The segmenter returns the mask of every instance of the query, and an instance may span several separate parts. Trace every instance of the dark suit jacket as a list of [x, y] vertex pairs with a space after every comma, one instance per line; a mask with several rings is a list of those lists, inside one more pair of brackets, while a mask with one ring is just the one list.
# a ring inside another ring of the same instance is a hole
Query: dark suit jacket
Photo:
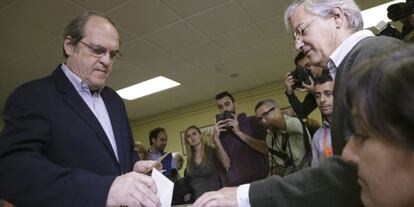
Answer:
[[380, 55], [397, 47], [401, 46], [402, 42], [394, 38], [383, 36], [378, 37], [369, 37], [362, 40], [356, 45], [351, 50], [344, 58], [340, 65], [338, 67], [335, 79], [334, 92], [334, 105], [331, 123], [331, 134], [333, 151], [335, 155], [341, 155], [342, 150], [345, 146], [347, 138], [352, 135], [351, 128], [352, 121], [350, 120], [351, 116], [351, 112], [345, 102], [345, 85], [349, 74], [371, 58], [375, 56]]
[[[343, 207], [362, 206], [360, 199], [360, 188], [357, 182], [356, 172], [353, 168], [336, 157], [323, 162], [320, 167], [303, 170], [284, 178], [273, 176], [261, 181], [253, 183], [250, 187], [249, 194], [250, 203], [254, 206], [270, 206], [274, 207], [283, 206], [295, 207], [308, 206]], [[402, 44], [403, 43], [395, 38], [383, 37], [369, 37], [362, 40], [356, 45], [351, 50], [345, 57], [338, 68], [336, 75], [334, 90], [334, 110], [331, 124], [332, 132], [332, 142], [334, 153], [340, 155], [345, 145], [345, 138], [351, 135], [350, 124], [350, 119], [351, 111], [346, 107], [345, 100], [345, 90], [344, 85], [351, 70], [357, 69], [359, 65], [375, 55], [379, 55]]]
[[285, 177], [273, 176], [263, 180], [252, 183], [249, 190], [249, 198], [252, 207], [305, 207], [355, 207], [362, 206], [360, 199], [360, 190], [357, 182], [355, 170], [350, 166], [346, 164], [338, 157], [334, 157], [325, 161], [317, 168], [307, 168]]
[[131, 171], [138, 157], [134, 150], [134, 143], [131, 130], [123, 102], [116, 92], [109, 87], [105, 87], [101, 93], [107, 109], [111, 122], [118, 149], [119, 163], [117, 160], [107, 137], [99, 122], [65, 75], [59, 65], [52, 75], [26, 83], [16, 89], [7, 100], [4, 113], [5, 121], [4, 128], [0, 135], [0, 197], [7, 199], [20, 206], [105, 206], [109, 189], [116, 176]]

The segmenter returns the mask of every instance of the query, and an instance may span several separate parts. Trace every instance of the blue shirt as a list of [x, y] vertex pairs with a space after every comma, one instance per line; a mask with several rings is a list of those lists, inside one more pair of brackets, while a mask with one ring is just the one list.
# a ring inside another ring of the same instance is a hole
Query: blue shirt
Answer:
[[92, 93], [87, 84], [84, 80], [82, 80], [75, 74], [64, 64], [62, 64], [62, 69], [64, 73], [75, 88], [78, 93], [84, 101], [88, 106], [95, 116], [100, 123], [105, 132], [111, 145], [115, 155], [119, 162], [118, 152], [116, 143], [112, 127], [110, 118], [104, 102], [100, 93], [102, 89], [98, 91], [93, 94]]

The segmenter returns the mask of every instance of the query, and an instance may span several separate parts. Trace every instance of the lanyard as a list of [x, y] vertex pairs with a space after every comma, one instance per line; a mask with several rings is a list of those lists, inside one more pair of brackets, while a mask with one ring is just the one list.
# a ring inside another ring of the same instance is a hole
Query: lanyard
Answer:
[[327, 146], [327, 138], [328, 140], [327, 133], [327, 129], [328, 128], [324, 127], [323, 145], [323, 148], [326, 159], [327, 158], [331, 157], [333, 154], [332, 145]]

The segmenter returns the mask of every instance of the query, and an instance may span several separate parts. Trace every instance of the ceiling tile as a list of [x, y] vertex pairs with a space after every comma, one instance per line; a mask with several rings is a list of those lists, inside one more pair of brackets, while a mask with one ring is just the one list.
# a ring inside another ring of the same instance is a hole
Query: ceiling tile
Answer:
[[116, 90], [141, 82], [148, 79], [153, 78], [152, 72], [146, 70], [142, 67], [130, 64], [124, 61], [117, 60], [113, 66], [113, 70], [109, 78], [108, 82], [108, 86], [109, 86]]
[[174, 55], [168, 55], [161, 57], [154, 60], [148, 63], [141, 65], [145, 70], [150, 71], [153, 73], [154, 77], [159, 76], [159, 75], [164, 76], [168, 78], [174, 78], [174, 80], [178, 80], [180, 78], [179, 75], [186, 74], [194, 68], [194, 66], [183, 61], [179, 58]]
[[28, 23], [23, 23], [12, 18], [7, 15], [0, 13], [0, 28], [8, 28], [1, 31], [0, 34], [0, 44], [6, 48], [10, 48], [16, 51], [22, 51], [26, 52], [38, 47], [43, 44], [47, 42], [55, 36], [50, 33], [46, 32], [42, 30], [37, 27], [35, 27]]
[[129, 32], [122, 27], [121, 27], [117, 25], [118, 32], [120, 37], [121, 45], [121, 51], [122, 49], [123, 44], [125, 44], [132, 40], [137, 38], [137, 36], [130, 32]]
[[127, 1], [128, 0], [87, 0], [89, 1], [81, 0], [69, 0], [75, 3], [88, 10], [94, 10], [103, 13], [108, 12], [106, 11], [110, 10]]
[[14, 0], [0, 0], [0, 10], [1, 10], [6, 7], [10, 5], [12, 2], [17, 2]]
[[243, 64], [247, 64], [274, 57], [275, 57], [279, 54], [277, 52], [270, 42], [266, 42], [264, 43], [259, 45], [255, 47], [248, 50], [243, 51], [239, 52], [233, 54], [233, 57], [238, 61]]
[[[285, 74], [290, 71], [293, 70], [293, 64], [289, 64], [283, 63], [278, 60], [280, 58], [271, 58], [267, 59], [256, 62], [246, 65], [246, 66], [250, 72], [254, 74], [255, 77], [261, 81], [263, 85], [269, 83], [269, 80], [276, 82], [283, 81]], [[293, 62], [293, 57], [286, 55], [282, 55], [287, 59], [292, 59]]]
[[203, 42], [188, 48], [173, 53], [175, 54], [182, 59], [196, 66], [206, 63], [206, 62], [214, 60], [224, 56], [225, 54], [221, 49], [212, 42], [210, 41], [205, 41]]
[[215, 42], [226, 50], [232, 53], [242, 50], [247, 49], [253, 46], [261, 43], [266, 41], [266, 37], [263, 34], [257, 27], [255, 24], [248, 26], [219, 36], [212, 38]]
[[280, 52], [288, 51], [293, 49], [293, 39], [292, 35], [287, 32], [284, 26], [283, 19], [283, 17], [279, 16], [278, 16], [259, 22], [258, 25], [264, 33], [266, 37], [270, 39], [275, 46], [276, 50]]
[[180, 15], [180, 16], [185, 17], [195, 14], [202, 11], [218, 5], [228, 1], [230, 0], [177, 0], [162, 0], [168, 7], [172, 9]]
[[210, 37], [215, 36], [226, 33], [241, 27], [249, 25], [253, 23], [252, 21], [240, 7], [238, 4], [233, 1], [232, 2], [226, 3], [219, 6], [202, 12], [187, 18], [194, 26], [200, 30], [205, 34]]
[[121, 58], [122, 60], [130, 63], [139, 65], [164, 55], [168, 53], [167, 52], [161, 49], [160, 49], [146, 41], [140, 38], [129, 42], [123, 46], [122, 51], [122, 56]]
[[56, 35], [60, 35], [64, 26], [76, 15], [82, 13], [83, 11], [82, 9], [66, 1], [46, 0], [37, 0], [35, 1], [17, 1], [4, 9], [3, 12], [8, 14], [10, 19], [11, 17], [33, 27], [37, 27], [52, 34]]
[[[59, 36], [60, 37], [56, 37], [45, 44], [37, 48], [36, 48], [31, 52], [41, 60], [45, 60], [54, 65], [56, 65], [65, 61], [62, 50], [63, 44], [61, 37]], [[55, 51], [52, 53], [48, 52], [50, 51]]]
[[172, 50], [178, 50], [186, 48], [192, 45], [201, 42], [207, 38], [186, 21], [180, 21], [175, 23], [156, 31], [142, 37], [143, 38], [149, 41], [163, 49], [171, 51]]
[[283, 14], [287, 4], [288, 5], [293, 1], [289, 0], [261, 0], [257, 1], [247, 0], [238, 0], [242, 6], [247, 12], [251, 17], [257, 21], [259, 21], [278, 15], [283, 15]]
[[112, 19], [118, 24], [125, 28], [128, 28], [128, 31], [133, 32], [135, 35], [140, 36], [155, 30], [172, 23], [178, 21], [180, 18], [161, 2], [154, 0], [141, 0], [137, 1], [130, 1], [110, 11], [108, 15]]
[[[0, 56], [0, 63], [4, 63], [9, 62], [25, 54], [25, 52], [21, 50], [19, 50], [12, 48], [7, 48], [7, 47], [3, 45], [1, 49], [8, 52], [3, 52]], [[2, 69], [5, 69], [3, 66]]]
[[42, 77], [51, 73], [59, 63], [53, 63], [45, 59], [41, 59], [33, 53], [28, 53], [15, 60], [10, 64], [4, 64], [7, 66], [2, 71], [8, 74], [0, 76], [0, 86], [4, 86], [8, 88], [14, 88], [18, 86], [27, 81]]

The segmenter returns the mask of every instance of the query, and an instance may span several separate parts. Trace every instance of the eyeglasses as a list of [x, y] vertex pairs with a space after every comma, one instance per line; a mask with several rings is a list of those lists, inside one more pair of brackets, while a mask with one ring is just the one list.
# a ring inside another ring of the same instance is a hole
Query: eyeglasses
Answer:
[[270, 109], [263, 113], [261, 117], [258, 117], [259, 121], [260, 120], [268, 116], [270, 113], [271, 112], [274, 110], [275, 110], [276, 106], [271, 107]]
[[295, 44], [299, 42], [303, 41], [303, 35], [304, 31], [320, 16], [317, 16], [308, 21], [309, 22], [299, 24], [295, 29], [295, 31], [293, 33], [294, 38], [294, 42]]
[[102, 57], [107, 53], [109, 53], [110, 59], [112, 60], [121, 56], [121, 54], [119, 50], [109, 50], [104, 47], [99, 45], [95, 46], [90, 45], [86, 43], [81, 40], [80, 41], [80, 42], [89, 48], [93, 56], [94, 55], [96, 57]]

